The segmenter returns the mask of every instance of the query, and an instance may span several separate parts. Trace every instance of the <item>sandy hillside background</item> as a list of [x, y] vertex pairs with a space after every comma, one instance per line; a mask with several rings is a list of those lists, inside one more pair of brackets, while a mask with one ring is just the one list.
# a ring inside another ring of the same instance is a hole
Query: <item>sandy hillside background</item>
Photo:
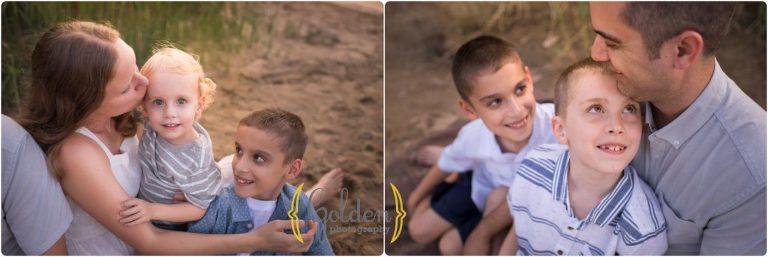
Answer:
[[[234, 152], [234, 134], [238, 121], [252, 111], [269, 107], [279, 107], [295, 113], [304, 120], [310, 141], [305, 155], [306, 165], [301, 177], [291, 184], [306, 182], [305, 188], [311, 187], [326, 171], [340, 166], [345, 172], [344, 185], [349, 191], [344, 210], [347, 215], [355, 208], [355, 200], [359, 198], [361, 210], [376, 210], [382, 207], [382, 103], [383, 74], [382, 69], [382, 6], [378, 3], [357, 4], [299, 3], [273, 4], [259, 4], [260, 12], [269, 12], [277, 29], [288, 29], [292, 31], [230, 56], [229, 71], [206, 67], [218, 86], [214, 103], [203, 115], [201, 122], [211, 134], [217, 159]], [[382, 236], [379, 232], [358, 234], [348, 232], [328, 233], [334, 252], [340, 255], [379, 255], [382, 251]], [[328, 228], [353, 226], [368, 227], [381, 226], [381, 222], [357, 223], [327, 221]], [[324, 206], [329, 210], [342, 210], [338, 196]]]
[[[405, 201], [429, 168], [412, 163], [411, 159], [417, 148], [427, 144], [448, 144], [466, 121], [458, 108], [458, 97], [450, 73], [451, 58], [461, 44], [481, 34], [491, 34], [503, 37], [516, 45], [522, 58], [532, 72], [536, 98], [540, 100], [553, 99], [552, 85], [561, 71], [576, 60], [589, 56], [589, 47], [594, 37], [590, 28], [588, 6], [583, 3], [419, 3], [390, 2], [386, 6], [386, 65], [385, 69], [386, 121], [386, 186], [391, 182], [397, 185]], [[766, 104], [765, 17], [755, 18], [760, 7], [765, 14], [765, 4], [743, 7], [737, 18], [738, 24], [732, 29], [718, 55], [718, 60], [725, 71], [745, 92], [764, 108]], [[436, 243], [421, 245], [412, 241], [407, 231], [407, 217], [405, 227], [397, 242], [385, 245], [387, 254], [439, 254]], [[394, 212], [394, 202], [389, 190], [386, 195], [386, 210]], [[392, 233], [387, 233], [386, 238], [388, 243]], [[763, 23], [752, 21], [761, 18]]]

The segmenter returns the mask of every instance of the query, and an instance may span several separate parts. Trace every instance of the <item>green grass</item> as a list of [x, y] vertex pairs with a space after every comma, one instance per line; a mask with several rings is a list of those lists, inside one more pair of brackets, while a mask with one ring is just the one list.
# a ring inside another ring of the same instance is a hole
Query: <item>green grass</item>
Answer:
[[2, 6], [2, 113], [7, 114], [17, 111], [29, 73], [31, 51], [40, 35], [55, 24], [63, 21], [78, 20], [85, 20], [110, 23], [121, 33], [123, 40], [133, 47], [140, 66], [151, 54], [152, 48], [159, 42], [171, 42], [178, 48], [190, 51], [200, 56], [202, 64], [206, 67], [213, 65], [226, 69], [226, 53], [233, 53], [257, 43], [264, 37], [275, 32], [265, 15], [259, 12], [258, 3], [202, 2], [78, 2], [71, 3], [55, 2], [4, 2]]

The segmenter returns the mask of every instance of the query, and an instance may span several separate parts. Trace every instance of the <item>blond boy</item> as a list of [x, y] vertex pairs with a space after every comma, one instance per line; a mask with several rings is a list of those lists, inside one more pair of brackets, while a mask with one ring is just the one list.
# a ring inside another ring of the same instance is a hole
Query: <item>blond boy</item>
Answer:
[[661, 255], [667, 250], [666, 226], [662, 210], [651, 188], [639, 178], [634, 168], [629, 165], [639, 148], [642, 129], [642, 119], [640, 104], [619, 92], [617, 82], [605, 65], [588, 58], [571, 66], [563, 72], [556, 85], [555, 92], [556, 115], [552, 124], [554, 133], [561, 145], [542, 145], [530, 151], [518, 170], [518, 177], [512, 185], [508, 198], [508, 204], [515, 223], [502, 246], [500, 254], [541, 255]]

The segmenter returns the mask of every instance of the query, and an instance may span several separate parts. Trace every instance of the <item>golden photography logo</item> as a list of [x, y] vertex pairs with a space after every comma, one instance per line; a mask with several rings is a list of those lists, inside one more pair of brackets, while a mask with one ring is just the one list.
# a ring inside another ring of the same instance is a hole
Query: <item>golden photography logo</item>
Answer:
[[303, 188], [304, 182], [298, 186], [298, 187], [294, 192], [291, 203], [290, 209], [288, 213], [291, 223], [291, 228], [293, 233], [297, 240], [303, 244], [304, 242], [301, 236], [299, 219], [297, 215], [299, 208], [299, 199]]
[[394, 243], [399, 237], [401, 233], [404, 219], [407, 214], [406, 213], [403, 207], [403, 202], [402, 197], [399, 191], [396, 186], [392, 183], [390, 183], [395, 201], [395, 210], [397, 214], [395, 220], [395, 224], [393, 233], [391, 238], [390, 243]]

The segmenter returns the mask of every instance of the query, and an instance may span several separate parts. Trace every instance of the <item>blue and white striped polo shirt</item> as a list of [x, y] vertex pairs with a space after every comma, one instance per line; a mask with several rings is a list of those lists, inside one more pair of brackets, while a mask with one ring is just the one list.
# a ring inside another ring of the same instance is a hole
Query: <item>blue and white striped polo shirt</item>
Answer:
[[518, 255], [661, 255], [667, 250], [666, 224], [659, 203], [650, 187], [638, 177], [631, 165], [624, 169], [624, 173], [612, 191], [582, 220], [578, 220], [571, 209], [567, 185], [567, 178], [570, 156], [567, 145], [542, 145], [530, 151], [521, 164], [508, 196], [508, 202], [514, 221], [514, 226], [518, 242]]

